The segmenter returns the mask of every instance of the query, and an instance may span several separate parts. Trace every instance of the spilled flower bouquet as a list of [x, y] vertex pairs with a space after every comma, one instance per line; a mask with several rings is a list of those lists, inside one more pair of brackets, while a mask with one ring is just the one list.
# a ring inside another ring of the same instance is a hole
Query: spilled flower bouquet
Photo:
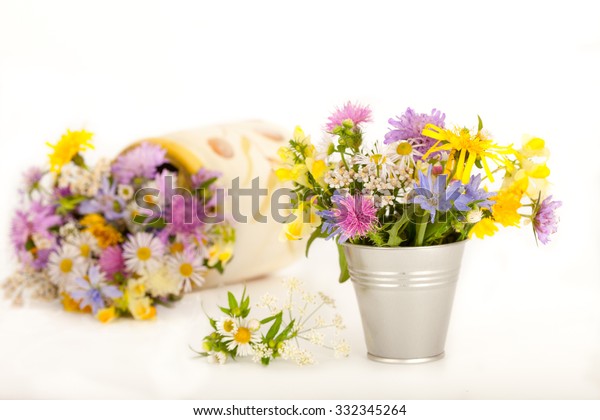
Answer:
[[[202, 285], [208, 269], [222, 271], [232, 256], [234, 231], [227, 221], [216, 224], [205, 223], [202, 214], [214, 214], [216, 182], [220, 174], [204, 169], [192, 175], [179, 173], [166, 157], [166, 151], [158, 145], [142, 143], [121, 154], [115, 161], [101, 160], [94, 166], [87, 165], [83, 152], [93, 148], [91, 132], [83, 131], [68, 131], [52, 148], [48, 168], [35, 167], [26, 172], [22, 193], [22, 202], [14, 215], [11, 231], [11, 241], [21, 267], [4, 285], [7, 294], [19, 304], [27, 288], [39, 297], [60, 299], [65, 310], [91, 313], [100, 321], [105, 322], [127, 315], [139, 320], [154, 319], [157, 305], [176, 301], [194, 285]], [[171, 197], [175, 184], [189, 187], [193, 193], [188, 196]]]
[[[279, 179], [293, 182], [297, 194], [290, 223], [284, 227], [283, 236], [291, 241], [310, 235], [308, 247], [316, 237], [337, 238], [339, 244], [347, 243], [379, 247], [417, 247], [446, 244], [465, 240], [474, 235], [480, 238], [493, 235], [500, 227], [517, 227], [529, 223], [537, 240], [545, 245], [556, 230], [557, 220], [555, 210], [562, 204], [547, 193], [549, 169], [546, 162], [550, 155], [543, 139], [525, 136], [520, 147], [497, 144], [479, 119], [477, 128], [458, 126], [446, 127], [445, 114], [435, 109], [429, 114], [420, 114], [409, 108], [400, 116], [389, 120], [391, 128], [382, 141], [368, 142], [363, 139], [363, 125], [371, 120], [370, 108], [348, 103], [329, 116], [325, 139], [315, 146], [299, 127], [288, 145], [280, 150], [281, 164], [277, 172]], [[339, 246], [342, 266], [341, 282], [348, 278], [343, 252]]]

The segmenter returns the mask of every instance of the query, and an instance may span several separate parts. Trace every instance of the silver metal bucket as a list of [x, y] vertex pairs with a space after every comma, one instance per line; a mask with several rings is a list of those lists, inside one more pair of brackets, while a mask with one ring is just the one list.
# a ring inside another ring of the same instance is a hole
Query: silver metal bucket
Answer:
[[444, 356], [444, 348], [451, 311], [464, 248], [466, 241], [436, 246], [386, 248], [345, 244], [344, 249], [351, 279], [353, 283], [360, 311], [369, 358], [376, 361], [391, 363], [419, 363], [437, 360]]

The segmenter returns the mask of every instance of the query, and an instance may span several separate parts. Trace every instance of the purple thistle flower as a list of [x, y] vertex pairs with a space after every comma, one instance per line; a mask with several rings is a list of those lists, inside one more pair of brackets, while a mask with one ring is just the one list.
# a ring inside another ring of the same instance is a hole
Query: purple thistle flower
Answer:
[[484, 189], [479, 187], [481, 183], [481, 175], [479, 174], [475, 176], [471, 176], [469, 183], [464, 185], [459, 181], [453, 181], [459, 184], [459, 188], [460, 196], [454, 200], [454, 206], [461, 211], [467, 211], [471, 210], [471, 205], [475, 204], [480, 208], [484, 208], [489, 209], [495, 201], [489, 199], [497, 193], [492, 192], [488, 192]]
[[438, 175], [434, 182], [430, 167], [426, 176], [423, 172], [419, 172], [419, 180], [418, 185], [413, 190], [410, 195], [409, 201], [419, 205], [424, 210], [431, 212], [431, 222], [433, 223], [437, 212], [447, 212], [452, 208], [454, 200], [458, 198], [461, 193], [458, 189], [463, 185], [459, 182], [454, 182], [447, 186], [447, 175]]
[[[200, 188], [202, 185], [211, 180], [217, 179], [222, 176], [222, 173], [218, 171], [209, 170], [205, 168], [201, 168], [199, 171], [194, 174], [191, 178], [192, 188], [195, 189]], [[212, 188], [214, 185], [214, 182], [210, 184]]]
[[322, 227], [322, 233], [329, 233], [328, 239], [339, 235], [338, 242], [343, 243], [350, 239], [359, 237], [363, 237], [375, 229], [377, 222], [377, 210], [374, 205], [373, 201], [360, 195], [352, 196], [353, 195], [343, 196], [339, 194], [335, 194], [332, 198], [334, 206], [333, 210], [328, 210], [317, 212], [324, 220]]
[[153, 179], [157, 172], [157, 168], [166, 162], [166, 150], [159, 146], [149, 143], [142, 143], [137, 147], [118, 157], [112, 168], [112, 172], [117, 182], [123, 184], [129, 184], [136, 178]]
[[73, 286], [68, 293], [74, 300], [79, 301], [80, 309], [83, 309], [88, 306], [91, 307], [93, 313], [96, 314], [101, 309], [106, 307], [105, 298], [114, 299], [121, 297], [122, 293], [117, 287], [106, 283], [106, 279], [98, 266], [92, 266], [88, 271], [86, 278], [80, 277], [76, 278]]
[[190, 197], [174, 196], [170, 203], [166, 206], [165, 217], [166, 227], [159, 233], [159, 237], [165, 244], [169, 237], [179, 234], [196, 238], [200, 242], [205, 238], [204, 231], [204, 223], [199, 217], [202, 213], [201, 205], [195, 197]]
[[438, 110], [433, 109], [431, 114], [417, 113], [410, 107], [400, 116], [395, 119], [391, 118], [388, 121], [394, 128], [385, 135], [385, 144], [389, 144], [398, 141], [404, 140], [410, 142], [419, 153], [424, 154], [435, 144], [436, 140], [422, 134], [424, 127], [428, 124], [433, 124], [444, 129], [445, 114]]
[[54, 242], [54, 237], [49, 231], [50, 228], [60, 225], [62, 221], [61, 217], [55, 214], [55, 206], [49, 205], [45, 205], [38, 201], [33, 201], [29, 209], [25, 211], [21, 210], [17, 210], [13, 218], [11, 228], [11, 241], [17, 252], [23, 250], [26, 244], [35, 233]]
[[549, 236], [557, 231], [557, 225], [559, 220], [555, 212], [556, 209], [562, 206], [562, 201], [552, 201], [552, 196], [548, 196], [538, 207], [536, 212], [533, 216], [533, 225], [534, 233], [541, 243], [545, 245], [550, 242]]
[[371, 111], [369, 107], [350, 103], [352, 102], [348, 102], [340, 108], [337, 108], [334, 112], [328, 119], [329, 121], [325, 127], [327, 132], [332, 132], [336, 127], [341, 126], [344, 121], [351, 120], [354, 126], [356, 127], [365, 122], [371, 122]]
[[125, 203], [123, 199], [117, 195], [117, 186], [115, 182], [111, 184], [107, 177], [103, 178], [101, 187], [94, 198], [82, 202], [79, 207], [79, 212], [83, 214], [101, 213], [105, 216], [107, 220], [114, 220], [124, 217]]
[[121, 248], [118, 246], [112, 246], [103, 250], [99, 258], [98, 264], [101, 269], [108, 277], [112, 279], [116, 273], [124, 273], [125, 269], [125, 264]]

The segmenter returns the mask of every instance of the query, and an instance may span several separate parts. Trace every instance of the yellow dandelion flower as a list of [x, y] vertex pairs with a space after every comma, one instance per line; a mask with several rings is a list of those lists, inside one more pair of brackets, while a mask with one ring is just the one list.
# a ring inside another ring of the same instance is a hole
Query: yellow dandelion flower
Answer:
[[[453, 130], [441, 128], [432, 124], [427, 124], [421, 133], [438, 141], [426, 152], [422, 159], [426, 159], [432, 153], [444, 151], [450, 153], [449, 159], [445, 169], [448, 171], [455, 169], [454, 179], [459, 179], [465, 184], [469, 182], [471, 172], [473, 167], [478, 160], [481, 163], [489, 180], [494, 183], [494, 179], [488, 163], [488, 159], [499, 165], [506, 165], [511, 164], [505, 156], [514, 153], [513, 147], [505, 147], [496, 145], [492, 140], [487, 138], [480, 130], [474, 135], [466, 128], [458, 128]], [[456, 160], [455, 152], [459, 153], [458, 160]]]
[[48, 143], [46, 144], [54, 150], [49, 156], [51, 170], [54, 172], [60, 172], [63, 166], [70, 162], [78, 154], [89, 149], [94, 149], [91, 140], [93, 133], [84, 130], [76, 131], [67, 130], [67, 131], [55, 145]]
[[82, 309], [80, 309], [79, 301], [74, 300], [71, 296], [66, 293], [62, 292], [64, 293], [61, 293], [62, 299], [61, 303], [62, 303], [65, 310], [65, 311], [70, 312], [78, 312], [91, 313], [91, 309], [88, 305]]
[[482, 239], [486, 236], [493, 236], [498, 230], [498, 228], [494, 222], [494, 221], [489, 218], [484, 218], [474, 225], [469, 233], [469, 237], [475, 236]]

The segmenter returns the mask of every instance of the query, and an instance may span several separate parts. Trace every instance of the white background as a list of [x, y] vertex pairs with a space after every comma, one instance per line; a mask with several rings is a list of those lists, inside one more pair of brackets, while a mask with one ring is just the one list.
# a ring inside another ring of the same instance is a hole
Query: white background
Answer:
[[17, 398], [468, 398], [600, 398], [600, 271], [599, 180], [600, 14], [591, 2], [443, 2], [303, 2], [51, 1], [0, 0], [0, 260], [0, 278], [16, 268], [7, 238], [21, 170], [44, 161], [47, 150], [43, 143], [56, 140], [66, 127], [96, 132], [96, 156], [111, 156], [134, 139], [205, 124], [253, 118], [267, 119], [292, 129], [298, 123], [317, 137], [330, 110], [348, 99], [372, 105], [375, 121], [367, 135], [381, 138], [387, 130], [387, 119], [411, 106], [424, 113], [435, 107], [447, 113], [447, 121], [475, 125], [477, 113], [501, 143], [518, 142], [524, 132], [545, 138], [553, 153], [550, 163], [556, 196], [563, 200], [560, 230], [550, 246], [536, 248], [530, 229], [509, 229], [486, 241], [471, 241], [466, 252], [444, 360], [420, 366], [389, 366], [367, 361], [358, 314], [351, 284], [336, 285], [337, 264], [331, 243], [318, 244], [309, 258], [270, 279], [247, 284], [255, 299], [264, 291], [281, 292], [278, 279], [287, 274], [299, 275], [312, 290], [324, 290], [337, 298], [352, 348], [351, 358], [340, 361], [319, 353], [319, 365], [301, 368], [281, 362], [267, 369], [247, 363], [215, 367], [193, 358], [187, 344], [198, 346], [207, 329], [199, 303], [210, 309], [224, 300], [224, 290], [210, 290], [190, 295], [173, 309], [161, 309], [155, 323], [124, 321], [102, 326], [91, 317], [63, 313], [58, 304], [31, 303], [20, 310], [0, 301], [0, 397]]

